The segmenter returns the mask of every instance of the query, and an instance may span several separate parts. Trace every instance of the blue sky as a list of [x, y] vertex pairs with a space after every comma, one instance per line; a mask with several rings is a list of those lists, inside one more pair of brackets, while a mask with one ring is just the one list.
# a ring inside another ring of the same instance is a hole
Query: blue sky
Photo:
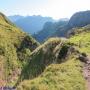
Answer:
[[27, 15], [36, 15], [49, 16], [53, 17], [55, 19], [64, 18], [68, 17], [66, 18], [70, 18], [73, 13], [80, 11], [90, 10], [90, 0], [0, 0], [0, 12], [2, 12], [6, 14], [7, 15], [17, 15], [17, 14], [26, 16]]

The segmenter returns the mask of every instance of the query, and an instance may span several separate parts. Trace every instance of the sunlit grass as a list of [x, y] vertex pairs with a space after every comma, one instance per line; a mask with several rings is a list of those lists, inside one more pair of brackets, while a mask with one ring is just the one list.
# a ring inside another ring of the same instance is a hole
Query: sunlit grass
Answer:
[[34, 90], [85, 90], [85, 81], [81, 72], [82, 72], [82, 66], [79, 60], [71, 59], [73, 60], [69, 60], [61, 64], [53, 64], [47, 67], [43, 73], [37, 78], [32, 80], [26, 80], [19, 85], [18, 90], [26, 90], [30, 89], [28, 90], [33, 90], [34, 87]]

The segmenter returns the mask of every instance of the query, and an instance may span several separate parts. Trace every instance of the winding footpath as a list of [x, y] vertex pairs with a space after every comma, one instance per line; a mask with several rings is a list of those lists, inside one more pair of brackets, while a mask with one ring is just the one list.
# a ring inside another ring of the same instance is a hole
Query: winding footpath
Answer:
[[88, 61], [87, 62], [84, 66], [83, 70], [84, 76], [86, 80], [86, 84], [87, 90], [90, 90], [90, 57], [88, 57]]
[[1, 90], [1, 87], [4, 86], [5, 86], [6, 82], [4, 78], [5, 73], [4, 70], [4, 65], [3, 58], [4, 57], [0, 56], [0, 90]]

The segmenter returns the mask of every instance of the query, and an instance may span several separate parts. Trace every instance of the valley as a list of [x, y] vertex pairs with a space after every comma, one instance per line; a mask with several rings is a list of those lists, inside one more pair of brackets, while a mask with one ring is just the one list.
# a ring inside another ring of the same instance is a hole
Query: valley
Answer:
[[[0, 13], [0, 86], [2, 87], [6, 86], [9, 87], [13, 87], [17, 90], [90, 90], [89, 84], [90, 84], [89, 80], [90, 78], [90, 65], [89, 67], [90, 61], [90, 56], [89, 58], [90, 52], [90, 25], [88, 17], [84, 20], [80, 19], [81, 21], [76, 22], [72, 20], [78, 20], [78, 15], [80, 15], [84, 17], [88, 16], [87, 13], [90, 13], [90, 11], [84, 11], [83, 13], [81, 12], [74, 14], [75, 19], [72, 19], [73, 15], [69, 21], [65, 21], [55, 22], [54, 23], [50, 22], [45, 23], [43, 30], [36, 34], [34, 35], [37, 35], [38, 39], [24, 32], [7, 18], [4, 14]], [[84, 22], [85, 20], [85, 23], [81, 23], [80, 22]], [[71, 27], [71, 23], [73, 24]], [[45, 37], [43, 36], [45, 33]]]

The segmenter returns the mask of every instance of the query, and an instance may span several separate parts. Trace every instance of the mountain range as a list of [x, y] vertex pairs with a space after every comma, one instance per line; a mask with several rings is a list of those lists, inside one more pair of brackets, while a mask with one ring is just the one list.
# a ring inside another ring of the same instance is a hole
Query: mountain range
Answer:
[[[0, 76], [0, 86], [5, 87], [9, 87], [18, 90], [87, 90], [88, 87], [90, 82], [87, 80], [90, 80], [90, 69], [85, 67], [90, 65], [90, 55], [90, 30], [89, 15], [90, 11], [85, 11], [83, 12], [79, 12], [75, 14], [71, 18], [67, 23], [67, 21], [61, 22], [62, 21], [56, 22], [49, 22], [45, 23], [44, 28], [43, 30], [49, 33], [45, 38], [41, 39], [43, 40], [46, 38], [46, 41], [42, 42], [42, 44], [41, 44], [37, 41], [30, 35], [25, 32], [24, 32], [7, 18], [4, 14], [0, 13]], [[53, 34], [51, 30], [53, 30]], [[64, 38], [60, 37], [63, 36]], [[48, 31], [49, 29], [50, 33]], [[84, 17], [86, 18], [81, 18]], [[51, 34], [50, 36], [48, 35]]]
[[57, 30], [56, 31], [53, 36], [66, 37], [67, 37], [67, 33], [73, 28], [77, 28], [85, 26], [89, 24], [90, 24], [90, 11], [88, 10], [89, 11], [85, 11], [77, 12], [71, 16], [70, 20], [68, 21], [67, 25], [61, 28], [60, 28]]
[[70, 32], [72, 28], [75, 28], [84, 26], [90, 24], [90, 11], [81, 11], [83, 12], [78, 12], [73, 15], [72, 16], [70, 19], [70, 20], [61, 21], [61, 20], [57, 22], [46, 22], [45, 25], [44, 25], [42, 30], [32, 36], [36, 39], [36, 40], [40, 42], [44, 42], [46, 40], [50, 37], [68, 37], [68, 32]]
[[67, 20], [63, 21], [59, 20], [61, 21], [55, 22], [46, 22], [43, 27], [44, 28], [35, 34], [33, 34], [33, 36], [36, 40], [40, 42], [44, 42], [46, 40], [50, 37], [52, 37], [52, 35], [54, 35], [58, 29], [59, 29], [67, 25], [68, 21]]
[[44, 24], [49, 21], [50, 22], [55, 22], [55, 20], [53, 18], [49, 17], [43, 17], [39, 15], [35, 16], [37, 15], [29, 16], [25, 16], [16, 15], [12, 16], [8, 16], [9, 19], [19, 27], [24, 31], [30, 34], [33, 34], [41, 30], [42, 29]]

